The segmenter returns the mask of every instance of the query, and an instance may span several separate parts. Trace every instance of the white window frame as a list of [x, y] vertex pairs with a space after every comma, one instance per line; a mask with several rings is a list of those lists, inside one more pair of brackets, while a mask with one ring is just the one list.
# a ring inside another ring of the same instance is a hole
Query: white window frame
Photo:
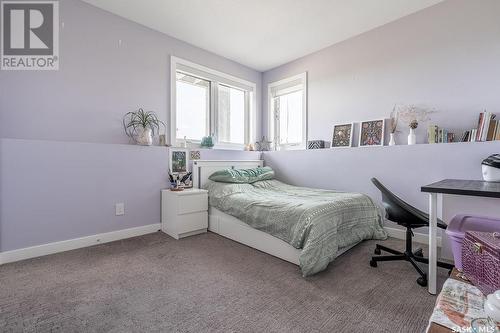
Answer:
[[[268, 84], [268, 136], [273, 142], [274, 150], [281, 150], [304, 149], [306, 148], [308, 135], [307, 130], [308, 126], [307, 124], [308, 120], [307, 101], [307, 71], [299, 74], [276, 81]], [[300, 81], [302, 85], [303, 98], [302, 113], [302, 140], [300, 144], [279, 144], [280, 139], [279, 136], [279, 125], [277, 115], [276, 115], [273, 103], [273, 90], [281, 86], [285, 87], [291, 83], [296, 81]]]
[[[170, 122], [169, 143], [174, 146], [181, 146], [183, 138], [176, 138], [176, 116], [177, 112], [176, 83], [176, 73], [181, 72], [210, 81], [210, 129], [215, 135], [216, 140], [214, 148], [227, 149], [243, 149], [245, 145], [255, 141], [256, 133], [256, 83], [252, 82], [218, 71], [175, 56], [171, 56], [171, 60], [170, 105]], [[219, 85], [231, 87], [245, 91], [245, 129], [244, 144], [218, 142], [217, 116], [219, 107], [218, 94]], [[194, 145], [199, 144], [200, 140], [190, 140]]]

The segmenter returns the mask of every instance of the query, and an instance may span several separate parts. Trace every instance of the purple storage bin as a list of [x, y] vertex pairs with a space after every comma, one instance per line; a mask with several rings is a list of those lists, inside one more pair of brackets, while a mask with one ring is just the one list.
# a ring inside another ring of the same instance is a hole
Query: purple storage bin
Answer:
[[466, 231], [493, 232], [500, 232], [500, 218], [495, 218], [461, 214], [460, 214], [453, 217], [448, 225], [446, 232], [450, 240], [454, 259], [455, 267], [460, 271], [462, 271], [462, 246]]

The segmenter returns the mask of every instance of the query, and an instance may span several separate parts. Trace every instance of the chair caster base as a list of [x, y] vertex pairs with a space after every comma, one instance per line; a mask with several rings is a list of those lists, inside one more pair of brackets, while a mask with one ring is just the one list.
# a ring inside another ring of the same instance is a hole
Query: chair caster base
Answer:
[[423, 277], [419, 277], [417, 280], [417, 282], [420, 286], [425, 287], [427, 286], [427, 279]]
[[379, 255], [381, 254], [381, 250], [379, 248], [375, 248], [374, 253], [374, 254]]
[[373, 267], [377, 267], [377, 262], [374, 260], [370, 260], [370, 266]]
[[418, 257], [423, 257], [424, 255], [423, 256], [423, 251], [424, 250], [421, 249], [417, 250], [415, 253], [414, 251], [414, 255]]

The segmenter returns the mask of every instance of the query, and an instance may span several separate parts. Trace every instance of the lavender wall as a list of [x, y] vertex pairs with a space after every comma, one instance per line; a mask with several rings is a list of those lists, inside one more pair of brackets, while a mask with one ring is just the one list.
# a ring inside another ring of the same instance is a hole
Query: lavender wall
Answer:
[[[169, 120], [170, 90], [170, 55], [177, 56], [256, 83], [257, 87], [257, 115], [260, 123], [260, 105], [261, 73], [216, 55], [136, 24], [77, 0], [60, 0], [60, 70], [52, 72], [36, 71], [0, 71], [0, 252], [160, 222], [160, 210], [159, 191], [166, 186], [167, 150], [161, 147], [141, 147], [129, 145], [121, 126], [122, 114], [140, 107], [155, 111], [164, 120]], [[206, 151], [201, 154], [208, 159], [254, 159], [258, 153]], [[125, 202], [125, 216], [115, 217], [114, 204], [118, 202]]]
[[[0, 139], [0, 252], [118, 230], [153, 224], [160, 222], [160, 190], [167, 187], [168, 151], [166, 147], [145, 147], [133, 145], [88, 143], [36, 140]], [[261, 153], [206, 150], [201, 150], [202, 159], [259, 159]], [[118, 201], [125, 203], [125, 216], [115, 216], [115, 205]]]
[[[65, 0], [60, 2], [60, 71], [0, 71], [0, 137], [12, 138], [111, 143], [128, 143], [121, 126], [121, 120], [124, 113], [141, 107], [155, 111], [164, 120], [169, 120], [170, 90], [170, 55], [174, 55], [253, 82], [257, 84], [257, 101], [260, 101], [261, 73], [221, 57], [114, 15], [77, 0]], [[257, 102], [257, 114], [260, 115], [260, 102]]]
[[[267, 84], [285, 77], [306, 71], [308, 72], [308, 121], [309, 139], [319, 139], [330, 140], [333, 123], [359, 121], [388, 117], [395, 103], [424, 104], [439, 110], [432, 117], [433, 123], [457, 131], [474, 127], [477, 123], [478, 113], [484, 109], [500, 114], [500, 101], [498, 97], [500, 84], [500, 2], [496, 0], [471, 1], [467, 0], [449, 0], [381, 27], [264, 73], [263, 78], [263, 132], [267, 134]], [[427, 126], [422, 125], [418, 130], [418, 142], [425, 142]], [[407, 128], [398, 137], [399, 143], [404, 143], [407, 135]]]
[[[1, 139], [0, 144], [2, 155], [2, 166], [0, 173], [0, 252], [10, 250], [117, 230], [152, 224], [160, 222], [160, 189], [166, 187], [166, 172], [168, 168], [167, 151], [165, 147], [146, 147], [127, 145], [63, 142], [35, 140]], [[125, 203], [125, 216], [115, 216], [115, 205], [118, 201]]]
[[[495, 0], [470, 1], [466, 0], [449, 0], [264, 73], [263, 78], [263, 133], [267, 133], [267, 84], [304, 71], [308, 72], [308, 123], [309, 139], [330, 140], [333, 124], [389, 117], [394, 103], [421, 104], [436, 108], [438, 112], [432, 115], [432, 122], [457, 132], [477, 126], [478, 113], [485, 108], [500, 115], [500, 19], [500, 2]], [[265, 164], [274, 167], [282, 180], [296, 185], [364, 192], [380, 201], [380, 195], [369, 179], [376, 176], [394, 191], [421, 209], [427, 210], [427, 196], [420, 192], [420, 186], [444, 178], [481, 179], [480, 163], [487, 155], [500, 152], [500, 142], [483, 143], [403, 146], [376, 148], [350, 148], [341, 150], [293, 151], [264, 153]], [[417, 132], [419, 144], [426, 140], [426, 125], [422, 123]], [[403, 128], [396, 141], [401, 144], [406, 144], [407, 129]]]
[[[380, 203], [380, 192], [372, 185], [370, 178], [376, 177], [396, 194], [413, 205], [424, 211], [428, 211], [428, 196], [420, 191], [421, 186], [446, 178], [467, 179], [482, 179], [481, 168], [481, 161], [489, 155], [500, 151], [500, 141], [470, 143], [426, 144], [407, 146], [331, 149], [265, 152], [263, 156], [266, 165], [271, 166], [276, 172], [280, 180], [294, 185], [366, 193]], [[467, 213], [468, 208], [464, 207], [463, 213]], [[488, 211], [482, 213], [488, 216]]]

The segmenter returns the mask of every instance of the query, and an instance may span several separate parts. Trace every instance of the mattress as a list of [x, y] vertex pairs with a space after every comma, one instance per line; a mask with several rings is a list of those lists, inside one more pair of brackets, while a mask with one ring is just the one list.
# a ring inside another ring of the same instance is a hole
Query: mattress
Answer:
[[304, 276], [309, 276], [325, 269], [329, 263], [337, 257], [340, 248], [348, 248], [366, 239], [385, 239], [387, 235], [382, 226], [382, 217], [379, 207], [367, 196], [363, 194], [306, 188], [293, 186], [274, 180], [267, 180], [249, 184], [239, 184], [212, 182], [207, 183], [205, 187], [209, 192], [209, 201], [210, 205], [225, 213], [237, 218], [258, 230], [265, 232], [286, 242], [297, 249], [301, 249], [299, 260], [300, 267]]

